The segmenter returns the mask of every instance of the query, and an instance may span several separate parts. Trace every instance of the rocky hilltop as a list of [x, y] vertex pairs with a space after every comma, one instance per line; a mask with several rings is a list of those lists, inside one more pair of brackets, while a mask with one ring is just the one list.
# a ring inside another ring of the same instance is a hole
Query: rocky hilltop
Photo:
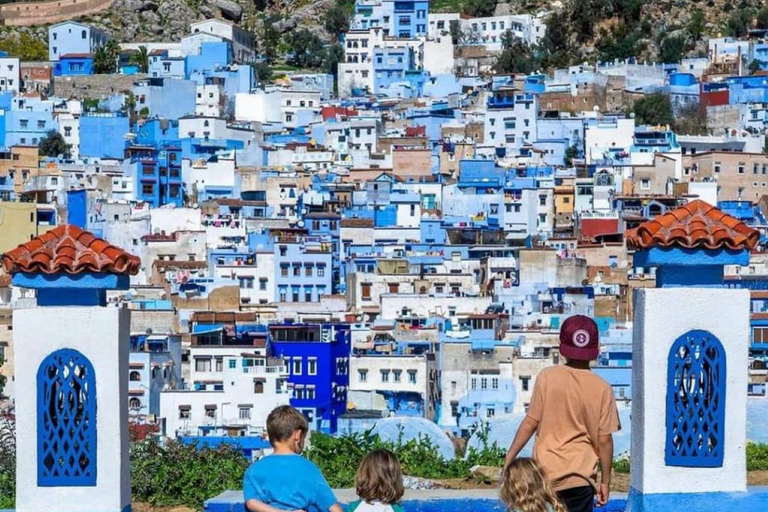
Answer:
[[101, 14], [88, 18], [88, 22], [105, 30], [124, 42], [140, 42], [153, 40], [178, 41], [187, 33], [189, 24], [195, 21], [216, 17], [232, 21], [253, 33], [258, 33], [262, 23], [275, 23], [283, 32], [299, 25], [322, 33], [322, 18], [325, 11], [334, 4], [336, 0], [287, 0], [279, 1], [239, 0], [115, 0], [110, 9]]
[[[757, 24], [759, 10], [768, 4], [763, 0], [596, 0], [433, 0], [432, 10], [447, 12], [462, 10], [466, 12], [487, 14], [536, 13], [543, 10], [561, 14], [554, 24], [558, 36], [561, 54], [569, 56], [571, 62], [605, 60], [631, 55], [650, 61], [681, 54], [685, 56], [706, 55], [707, 38], [739, 32], [739, 25], [751, 27]], [[270, 23], [283, 33], [298, 27], [308, 28], [326, 40], [330, 40], [322, 26], [325, 12], [336, 3], [350, 4], [353, 0], [115, 0], [110, 8], [98, 14], [78, 19], [103, 29], [122, 42], [178, 41], [187, 33], [189, 24], [195, 21], [213, 17], [231, 20], [252, 33], [259, 35], [264, 24]], [[0, 39], [17, 38], [23, 32], [43, 42], [48, 36], [44, 27], [5, 27], [0, 28]], [[561, 57], [555, 64], [564, 65], [567, 59]]]

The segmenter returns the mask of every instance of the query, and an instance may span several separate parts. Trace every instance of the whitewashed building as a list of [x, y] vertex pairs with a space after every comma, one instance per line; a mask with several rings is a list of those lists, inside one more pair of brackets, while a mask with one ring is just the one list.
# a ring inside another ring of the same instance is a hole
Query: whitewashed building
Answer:
[[20, 59], [17, 57], [13, 57], [5, 55], [0, 55], [0, 91], [7, 91], [15, 93], [18, 93], [20, 88]]
[[170, 436], [193, 435], [257, 435], [265, 432], [267, 415], [276, 407], [288, 404], [291, 395], [287, 383], [288, 371], [281, 360], [267, 359], [264, 349], [236, 347], [192, 347], [190, 354], [192, 390], [172, 390], [161, 392], [160, 413], [165, 422], [165, 433]]
[[208, 19], [190, 24], [190, 31], [192, 35], [199, 34], [207, 34], [224, 39], [232, 43], [233, 56], [236, 62], [249, 64], [254, 62], [257, 56], [256, 43], [254, 37], [249, 33], [231, 22], [219, 19]]

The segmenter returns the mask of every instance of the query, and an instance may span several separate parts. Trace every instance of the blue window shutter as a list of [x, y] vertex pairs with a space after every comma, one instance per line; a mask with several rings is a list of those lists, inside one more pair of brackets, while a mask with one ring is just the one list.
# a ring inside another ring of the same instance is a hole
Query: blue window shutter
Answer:
[[97, 451], [96, 422], [96, 393], [94, 369], [89, 360], [78, 351], [70, 349], [63, 349], [52, 353], [43, 360], [37, 372], [38, 446], [38, 459], [37, 463], [38, 485], [42, 487], [96, 486]]
[[722, 467], [724, 454], [725, 402], [726, 394], [726, 354], [720, 341], [710, 331], [692, 330], [679, 337], [671, 347], [668, 358], [665, 461], [667, 466], [698, 467]]

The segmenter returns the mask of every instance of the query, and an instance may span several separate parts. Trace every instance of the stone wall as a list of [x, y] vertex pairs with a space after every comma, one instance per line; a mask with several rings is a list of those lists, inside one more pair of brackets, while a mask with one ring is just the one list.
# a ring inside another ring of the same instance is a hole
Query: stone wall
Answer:
[[27, 26], [52, 24], [95, 13], [108, 9], [112, 3], [112, 0], [54, 0], [56, 1], [14, 3], [0, 6], [0, 19], [5, 25], [14, 26]]
[[147, 76], [139, 73], [134, 75], [99, 75], [64, 77], [54, 77], [52, 91], [52, 93], [59, 97], [69, 99], [102, 99], [120, 93], [125, 93], [130, 91], [134, 82], [146, 77]]

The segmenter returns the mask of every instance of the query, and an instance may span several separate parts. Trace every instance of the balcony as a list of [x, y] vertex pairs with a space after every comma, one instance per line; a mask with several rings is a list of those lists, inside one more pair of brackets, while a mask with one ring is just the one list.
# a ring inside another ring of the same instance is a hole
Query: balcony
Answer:
[[263, 375], [266, 374], [288, 374], [288, 370], [286, 366], [252, 366], [250, 367], [245, 367], [242, 369], [245, 374]]

